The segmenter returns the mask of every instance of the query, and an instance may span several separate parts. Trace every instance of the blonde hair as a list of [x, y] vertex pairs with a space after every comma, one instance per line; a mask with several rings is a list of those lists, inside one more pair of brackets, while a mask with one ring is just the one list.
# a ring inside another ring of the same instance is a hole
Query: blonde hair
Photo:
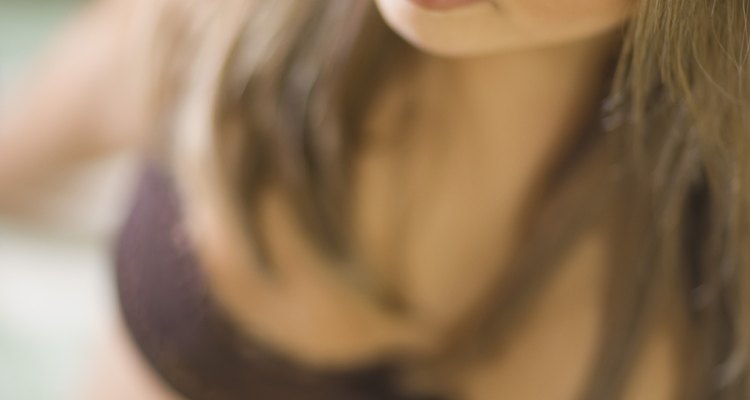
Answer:
[[[643, 0], [623, 33], [622, 51], [602, 113], [595, 146], [604, 146], [616, 177], [616, 213], [621, 226], [616, 259], [612, 259], [610, 308], [596, 367], [582, 399], [616, 398], [621, 392], [650, 313], [666, 284], [679, 285], [689, 320], [679, 399], [745, 399], [748, 395], [748, 363], [750, 340], [750, 203], [750, 161], [747, 113], [750, 94], [746, 77], [750, 42], [747, 1]], [[347, 237], [348, 166], [357, 155], [357, 128], [379, 83], [411, 50], [385, 27], [370, 3], [317, 0], [303, 2], [228, 0], [205, 5], [184, 1], [170, 4], [182, 12], [163, 12], [163, 19], [186, 18], [176, 31], [164, 36], [169, 49], [181, 48], [178, 72], [183, 84], [173, 97], [171, 151], [198, 242], [219, 298], [235, 314], [242, 311], [241, 296], [234, 297], [227, 288], [243, 278], [242, 269], [261, 268], [271, 274], [275, 267], [264, 251], [264, 227], [258, 223], [258, 198], [270, 184], [283, 187], [309, 237], [339, 275], [355, 267]], [[492, 347], [500, 321], [513, 321], [532, 300], [556, 264], [556, 255], [572, 243], [555, 235], [539, 235], [534, 243], [550, 250], [541, 257], [528, 257], [526, 272], [515, 299], [492, 297], [465, 331], [461, 342]], [[549, 195], [542, 198], [537, 212], [556, 204], [576, 204], [565, 197], [582, 198], [607, 175], [593, 177], [582, 153], [575, 149], [570, 175], [551, 175]], [[601, 219], [601, 214], [569, 212], [564, 219]], [[573, 195], [561, 189], [560, 179], [575, 182]], [[386, 302], [373, 295], [372, 303], [388, 312]], [[467, 346], [452, 346], [468, 353]], [[583, 222], [559, 225], [567, 228]]]

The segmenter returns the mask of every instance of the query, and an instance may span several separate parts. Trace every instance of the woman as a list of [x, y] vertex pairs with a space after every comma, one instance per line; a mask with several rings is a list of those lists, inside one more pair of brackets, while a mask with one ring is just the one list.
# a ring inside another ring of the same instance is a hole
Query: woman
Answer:
[[[747, 64], [749, 46], [747, 1], [515, 0], [378, 0], [374, 2], [225, 0], [220, 2], [163, 1], [103, 4], [80, 22], [67, 43], [86, 51], [72, 67], [58, 64], [36, 81], [42, 89], [8, 118], [4, 129], [27, 132], [23, 141], [0, 145], [0, 196], [9, 206], [34, 193], [35, 183], [64, 166], [116, 148], [135, 146], [148, 149], [144, 180], [116, 251], [118, 284], [127, 330], [152, 369], [145, 371], [189, 399], [745, 399], [748, 394], [748, 231]], [[40, 103], [51, 84], [67, 84], [59, 97]], [[97, 398], [115, 398], [111, 388]], [[69, 48], [56, 56], [70, 60]]]

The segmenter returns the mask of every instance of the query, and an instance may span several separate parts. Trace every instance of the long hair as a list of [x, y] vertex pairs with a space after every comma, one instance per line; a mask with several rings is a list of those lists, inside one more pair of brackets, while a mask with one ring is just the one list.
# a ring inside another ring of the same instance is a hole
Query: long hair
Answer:
[[[502, 348], [495, 342], [508, 339], [507, 327], [518, 323], [557, 265], [556, 261], [584, 225], [604, 215], [594, 212], [567, 210], [604, 181], [615, 183], [608, 210], [618, 220], [617, 247], [611, 261], [608, 308], [596, 365], [581, 399], [617, 398], [629, 374], [643, 336], [667, 287], [679, 286], [682, 306], [689, 317], [681, 363], [680, 399], [743, 399], [750, 395], [748, 384], [750, 340], [750, 203], [750, 161], [747, 113], [750, 97], [747, 80], [750, 37], [747, 0], [647, 0], [638, 2], [633, 17], [624, 28], [621, 52], [593, 131], [594, 147], [606, 148], [607, 174], [594, 175], [583, 140], [564, 160], [570, 173], [550, 175], [549, 189], [530, 213], [529, 225], [541, 214], [553, 233], [528, 230], [537, 255], [520, 248], [516, 269], [521, 270], [514, 293], [492, 293], [466, 322], [439, 359], [461, 359], [456, 353], [476, 354], [471, 347]], [[153, 22], [157, 30], [168, 30], [165, 47], [183, 49], [158, 72], [181, 76], [183, 86], [175, 90], [168, 123], [173, 134], [165, 149], [172, 155], [197, 240], [219, 300], [235, 315], [243, 313], [241, 300], [230, 290], [243, 276], [243, 268], [259, 268], [271, 277], [276, 266], [267, 253], [258, 200], [269, 187], [281, 188], [293, 205], [294, 214], [333, 272], [345, 276], [371, 298], [372, 304], [394, 314], [404, 311], [368, 283], [350, 239], [351, 166], [362, 145], [360, 127], [374, 92], [395, 67], [408, 67], [410, 48], [384, 26], [370, 2], [225, 0], [211, 5], [176, 2], [161, 16], [166, 20], [184, 19], [181, 24]], [[206, 233], [211, 221], [221, 221], [221, 241]]]

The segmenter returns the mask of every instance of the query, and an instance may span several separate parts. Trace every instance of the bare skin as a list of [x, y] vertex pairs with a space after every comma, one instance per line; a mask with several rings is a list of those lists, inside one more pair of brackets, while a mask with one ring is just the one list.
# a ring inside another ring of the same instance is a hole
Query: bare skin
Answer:
[[[392, 271], [375, 271], [403, 297], [406, 304], [437, 330], [449, 329], [489, 287], [485, 285], [503, 275], [497, 265], [503, 265], [520, 225], [520, 212], [551, 158], [573, 137], [597, 100], [599, 82], [591, 79], [600, 69], [612, 42], [606, 37], [561, 48], [465, 60], [445, 60], [426, 57], [416, 74], [423, 96], [418, 101], [425, 109], [408, 133], [388, 128], [388, 102], [398, 103], [399, 81], [382, 101], [381, 114], [373, 116], [373, 134], [409, 135], [414, 142], [401, 152], [387, 151], [388, 146], [373, 146], [363, 157], [358, 178], [361, 243], [380, 264], [392, 267]], [[535, 311], [529, 326], [519, 333], [507, 355], [457, 374], [454, 390], [466, 399], [509, 398], [528, 399], [573, 398], [587, 372], [596, 347], [602, 301], [602, 276], [600, 267], [604, 258], [601, 239], [594, 236], [584, 242], [577, 254], [563, 264], [565, 273]], [[397, 202], [392, 193], [405, 193], [401, 200], [412, 207], [397, 215], [388, 214]], [[534, 380], [546, 381], [547, 385], [533, 385]]]
[[[518, 230], [518, 215], [551, 158], [581, 129], [581, 125], [598, 104], [601, 81], [592, 78], [600, 75], [614, 43], [609, 34], [567, 46], [500, 56], [458, 60], [424, 57], [413, 75], [397, 76], [383, 89], [364, 131], [370, 142], [358, 164], [355, 209], [360, 245], [374, 262], [370, 272], [382, 286], [404, 299], [407, 309], [433, 333], [449, 329], [497, 274]], [[563, 273], [534, 311], [507, 355], [469, 368], [441, 383], [449, 390], [467, 399], [509, 398], [538, 399], [573, 399], [590, 372], [601, 325], [606, 242], [600, 232], [592, 232], [562, 265]], [[673, 395], [675, 348], [679, 321], [672, 319], [655, 327], [629, 390], [628, 399], [666, 399]], [[275, 218], [269, 205], [268, 219], [277, 228], [269, 232], [272, 249], [278, 243], [278, 256], [285, 264], [298, 265], [311, 261], [289, 258], [291, 243], [303, 242], [294, 226], [283, 223], [283, 217]], [[322, 347], [328, 338], [308, 335], [303, 338], [270, 338], [270, 343], [301, 349]], [[418, 103], [414, 122], [406, 130], [396, 124], [406, 96]], [[273, 325], [284, 331], [283, 324], [278, 318], [264, 323], [257, 313], [249, 326]], [[326, 280], [322, 275], [308, 274], [303, 284], [313, 288]], [[349, 337], [349, 346], [364, 348], [372, 344], [365, 337]], [[258, 300], [240, 295], [228, 301], [241, 307]], [[301, 297], [308, 310], [321, 300]], [[313, 360], [324, 355], [310, 353]]]
[[[8, 108], [0, 109], [0, 215], [35, 220], [39, 215], [39, 204], [55, 199], [48, 198], [60, 189], [77, 169], [86, 168], [96, 161], [122, 152], [137, 153], [145, 141], [145, 131], [137, 118], [128, 120], [127, 115], [116, 115], [115, 109], [123, 105], [110, 96], [111, 91], [119, 86], [122, 58], [127, 58], [128, 26], [135, 2], [103, 1], [81, 13], [57, 39], [50, 49], [39, 61], [38, 66]], [[89, 379], [74, 398], [86, 400], [128, 400], [132, 399], [155, 400], [179, 400], [183, 399], [161, 381], [137, 351], [115, 314], [110, 327], [95, 344], [96, 360], [92, 360]], [[116, 118], [119, 123], [113, 124], [111, 118]]]
[[[411, 76], [396, 76], [381, 92], [364, 134], [375, 143], [388, 143], [403, 134], [412, 137], [412, 144], [401, 153], [385, 152], [389, 145], [369, 147], [358, 164], [356, 215], [362, 246], [376, 262], [399, 270], [371, 270], [380, 284], [402, 296], [421, 324], [437, 332], [450, 327], [497, 272], [496, 266], [506, 257], [518, 227], [517, 215], [552, 157], [568, 142], [597, 103], [601, 81], [596, 79], [615, 43], [607, 33], [567, 44], [452, 61], [426, 56], [421, 59], [416, 80]], [[42, 71], [36, 81], [42, 89], [50, 83], [70, 82], [51, 99], [33, 87], [0, 127], [2, 133], [27, 132], [3, 143], [5, 135], [0, 135], [0, 209], [13, 210], [26, 199], [42, 195], [38, 183], [54, 178], [56, 173], [113, 152], [137, 150], [142, 144], [148, 118], [144, 114], [139, 123], [113, 130], [112, 125], [91, 119], [90, 92], [81, 94], [80, 87], [95, 90], [117, 70], [117, 57], [110, 44], [126, 38], [117, 22], [123, 10], [114, 6], [96, 11], [79, 22], [65, 45], [52, 59], [69, 59], [71, 48], [91, 50], [78, 59], [87, 61], [66, 70]], [[446, 386], [466, 399], [515, 398], [534, 399], [573, 398], [588, 373], [600, 328], [605, 264], [603, 236], [592, 232], [564, 263], [564, 272], [537, 307], [512, 350], [501, 359], [491, 360], [460, 371]], [[665, 399], [673, 397], [674, 343], [680, 322], [663, 317], [650, 336], [627, 399]], [[132, 387], [142, 391], [136, 397], [155, 400], [177, 398], [154, 375], [123, 337], [119, 327], [106, 355], [109, 370], [122, 368], [125, 373], [99, 377], [91, 398], [117, 399], [111, 387]], [[328, 299], [305, 297], [306, 288], [328, 284], [324, 276], [312, 272], [299, 282], [299, 293], [278, 301], [279, 309], [257, 306], [275, 301], [273, 295], [259, 296], [265, 288], [251, 281], [252, 294], [226, 294], [239, 307], [253, 310], [252, 326], [275, 325], [267, 334], [290, 331], [278, 311], [302, 302], [325, 311]], [[394, 129], [394, 114], [405, 95], [399, 87], [408, 78], [423, 112], [407, 132]], [[298, 232], [283, 220], [288, 217], [270, 196], [267, 217], [276, 227], [270, 232], [271, 241], [294, 247]], [[270, 340], [281, 347], [304, 350], [328, 346], [329, 338], [292, 335]], [[408, 188], [412, 207], [401, 216], [387, 213], [395, 175], [401, 188]], [[339, 351], [342, 359], [359, 346], [370, 345], [337, 330], [347, 347]], [[79, 41], [110, 37], [104, 46], [81, 46]], [[335, 321], [362, 310], [354, 306], [330, 317]], [[456, 294], [455, 287], [473, 288]]]
[[[0, 109], [0, 212], [32, 212], [28, 203], [48, 194], [51, 188], [56, 185], [77, 167], [84, 167], [99, 158], [125, 151], [135, 151], [144, 140], [143, 114], [117, 98], [124, 98], [121, 60], [127, 56], [130, 38], [128, 28], [134, 8], [117, 1], [98, 3], [79, 15], [56, 39], [49, 50], [37, 62], [38, 66], [30, 73], [23, 87], [5, 109]], [[123, 112], [124, 108], [133, 110], [133, 114]]]
[[83, 386], [78, 390], [74, 399], [81, 400], [187, 400], [162, 381], [136, 348], [125, 328], [113, 318], [112, 323], [95, 344], [92, 353], [97, 355], [90, 363], [88, 367], [89, 372]]

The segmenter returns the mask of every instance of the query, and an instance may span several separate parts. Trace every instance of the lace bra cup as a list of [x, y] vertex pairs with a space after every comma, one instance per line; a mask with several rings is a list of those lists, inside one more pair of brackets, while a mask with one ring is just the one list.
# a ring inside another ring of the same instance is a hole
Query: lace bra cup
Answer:
[[215, 304], [181, 225], [180, 205], [170, 178], [164, 169], [150, 164], [145, 170], [137, 193], [135, 205], [118, 241], [116, 249], [116, 276], [122, 312], [131, 336], [146, 359], [163, 380], [190, 400], [303, 400], [438, 400], [410, 397], [399, 393], [395, 383], [395, 369], [387, 365], [377, 366], [361, 370], [332, 373], [305, 369], [242, 336]]

